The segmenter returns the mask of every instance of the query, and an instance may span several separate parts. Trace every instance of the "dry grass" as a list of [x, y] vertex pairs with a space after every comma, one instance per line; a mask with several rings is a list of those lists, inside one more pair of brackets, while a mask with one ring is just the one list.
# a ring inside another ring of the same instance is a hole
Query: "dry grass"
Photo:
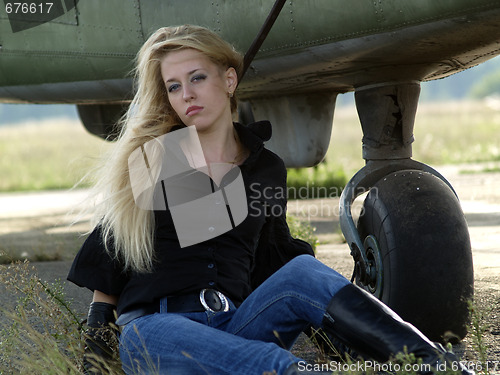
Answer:
[[[72, 310], [71, 305], [65, 298], [60, 283], [48, 283], [40, 279], [27, 262], [20, 262], [9, 266], [0, 266], [0, 288], [5, 288], [7, 292], [15, 294], [18, 298], [18, 303], [15, 311], [0, 311], [0, 370], [0, 375], [15, 374], [63, 374], [76, 375], [81, 373], [83, 353], [84, 327]], [[365, 372], [360, 372], [356, 361], [332, 362], [328, 355], [322, 352], [314, 366], [332, 369], [332, 365], [343, 372], [334, 371], [333, 374], [341, 373], [354, 375], [379, 373], [373, 370], [377, 364], [371, 362], [371, 367]], [[408, 365], [414, 370], [415, 356], [400, 353], [393, 362], [403, 370]], [[109, 375], [124, 375], [118, 362], [114, 361], [103, 365]], [[484, 347], [478, 346], [479, 358], [484, 358]], [[417, 374], [413, 371], [404, 371], [398, 373]], [[484, 330], [478, 322], [479, 332]], [[115, 345], [115, 357], [119, 356]], [[152, 370], [147, 373], [154, 374], [158, 372]], [[492, 372], [479, 371], [487, 375]], [[445, 373], [452, 374], [452, 370]]]
[[[102, 153], [110, 144], [88, 133], [78, 121], [57, 119], [12, 126], [4, 126], [0, 128], [0, 191], [16, 191], [71, 188], [91, 168]], [[424, 103], [418, 108], [415, 129], [414, 158], [432, 165], [486, 161], [500, 161], [500, 111], [482, 102], [461, 102], [452, 103]], [[326, 159], [329, 170], [338, 171], [341, 176], [344, 172], [349, 177], [365, 164], [361, 154], [361, 129], [355, 106], [348, 105], [336, 108], [331, 144]]]
[[[492, 107], [481, 101], [424, 103], [418, 107], [414, 131], [415, 141], [413, 145], [413, 158], [431, 165], [437, 165], [463, 163], [470, 163], [482, 161], [500, 161], [500, 110]], [[336, 108], [332, 137], [327, 157], [328, 162], [335, 163], [343, 166], [348, 176], [351, 175], [364, 165], [361, 154], [361, 142], [362, 136], [361, 127], [354, 105]]]

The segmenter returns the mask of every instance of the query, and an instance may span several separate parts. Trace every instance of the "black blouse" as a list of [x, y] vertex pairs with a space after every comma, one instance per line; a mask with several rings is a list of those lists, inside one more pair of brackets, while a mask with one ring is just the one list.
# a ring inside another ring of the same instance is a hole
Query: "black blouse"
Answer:
[[218, 289], [232, 300], [237, 306], [259, 285], [279, 268], [294, 257], [301, 254], [314, 254], [309, 243], [291, 237], [286, 220], [286, 171], [283, 161], [275, 154], [265, 148], [263, 142], [271, 138], [271, 124], [265, 120], [246, 126], [236, 123], [234, 125], [241, 141], [250, 151], [250, 155], [240, 167], [246, 191], [248, 214], [244, 220], [227, 232], [216, 237], [187, 247], [181, 247], [175, 229], [170, 210], [155, 211], [154, 271], [149, 273], [140, 273], [124, 269], [122, 262], [105, 250], [99, 225], [91, 233], [76, 256], [67, 279], [80, 286], [119, 297], [117, 308], [118, 315], [142, 307], [157, 304], [162, 297], [193, 292], [206, 288]]

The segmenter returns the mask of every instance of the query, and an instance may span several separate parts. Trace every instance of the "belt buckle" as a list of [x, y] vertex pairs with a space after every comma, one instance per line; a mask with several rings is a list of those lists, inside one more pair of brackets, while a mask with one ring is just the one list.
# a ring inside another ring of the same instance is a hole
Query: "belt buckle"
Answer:
[[[214, 289], [202, 289], [200, 292], [199, 298], [202, 305], [205, 309], [207, 311], [213, 312], [214, 313], [222, 311], [225, 312], [229, 311], [229, 303], [225, 295], [218, 291]], [[217, 310], [212, 309], [208, 304], [205, 297], [205, 293], [209, 291], [211, 291], [215, 293], [219, 299], [221, 303], [222, 307], [221, 309], [216, 311]]]

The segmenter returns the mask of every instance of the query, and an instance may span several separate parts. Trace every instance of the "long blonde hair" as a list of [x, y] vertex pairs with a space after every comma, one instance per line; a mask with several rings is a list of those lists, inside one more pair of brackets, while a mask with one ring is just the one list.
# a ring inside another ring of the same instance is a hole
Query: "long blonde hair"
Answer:
[[[154, 261], [154, 216], [152, 211], [141, 209], [135, 204], [130, 181], [128, 166], [128, 158], [132, 152], [152, 139], [168, 133], [172, 127], [182, 123], [170, 105], [160, 69], [160, 61], [168, 52], [189, 48], [197, 50], [203, 53], [219, 66], [226, 68], [233, 67], [239, 77], [242, 70], [243, 60], [241, 55], [229, 44], [212, 31], [198, 26], [184, 25], [176, 27], [165, 27], [158, 30], [148, 38], [137, 55], [135, 74], [136, 93], [127, 112], [120, 122], [121, 130], [116, 143], [98, 170], [93, 192], [100, 197], [94, 215], [94, 223], [101, 226], [106, 249], [115, 257], [123, 262], [125, 269], [141, 272], [148, 272], [152, 270]], [[237, 102], [235, 96], [231, 99], [231, 110], [236, 112]], [[112, 242], [113, 248], [107, 247]]]

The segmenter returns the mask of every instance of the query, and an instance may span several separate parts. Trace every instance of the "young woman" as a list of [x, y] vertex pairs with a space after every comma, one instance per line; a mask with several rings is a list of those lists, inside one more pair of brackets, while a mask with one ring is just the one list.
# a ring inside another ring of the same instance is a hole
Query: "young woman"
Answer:
[[[120, 136], [95, 188], [101, 199], [96, 215], [96, 226], [75, 258], [68, 279], [95, 292], [88, 318], [89, 326], [96, 328], [115, 321], [121, 327], [120, 356], [125, 373], [198, 374], [298, 374], [303, 362], [288, 351], [300, 333], [308, 327], [323, 328], [327, 334], [368, 358], [385, 361], [406, 349], [431, 366], [456, 360], [378, 301], [314, 258], [311, 248], [307, 243], [291, 237], [286, 221], [286, 169], [281, 159], [263, 146], [271, 135], [270, 123], [261, 122], [245, 126], [232, 122], [236, 107], [235, 93], [243, 59], [232, 47], [211, 31], [197, 26], [163, 27], [150, 37], [139, 52], [137, 62], [137, 91], [123, 124]], [[88, 340], [88, 352], [106, 356], [101, 340], [96, 336]], [[151, 202], [137, 197], [148, 189]]]

